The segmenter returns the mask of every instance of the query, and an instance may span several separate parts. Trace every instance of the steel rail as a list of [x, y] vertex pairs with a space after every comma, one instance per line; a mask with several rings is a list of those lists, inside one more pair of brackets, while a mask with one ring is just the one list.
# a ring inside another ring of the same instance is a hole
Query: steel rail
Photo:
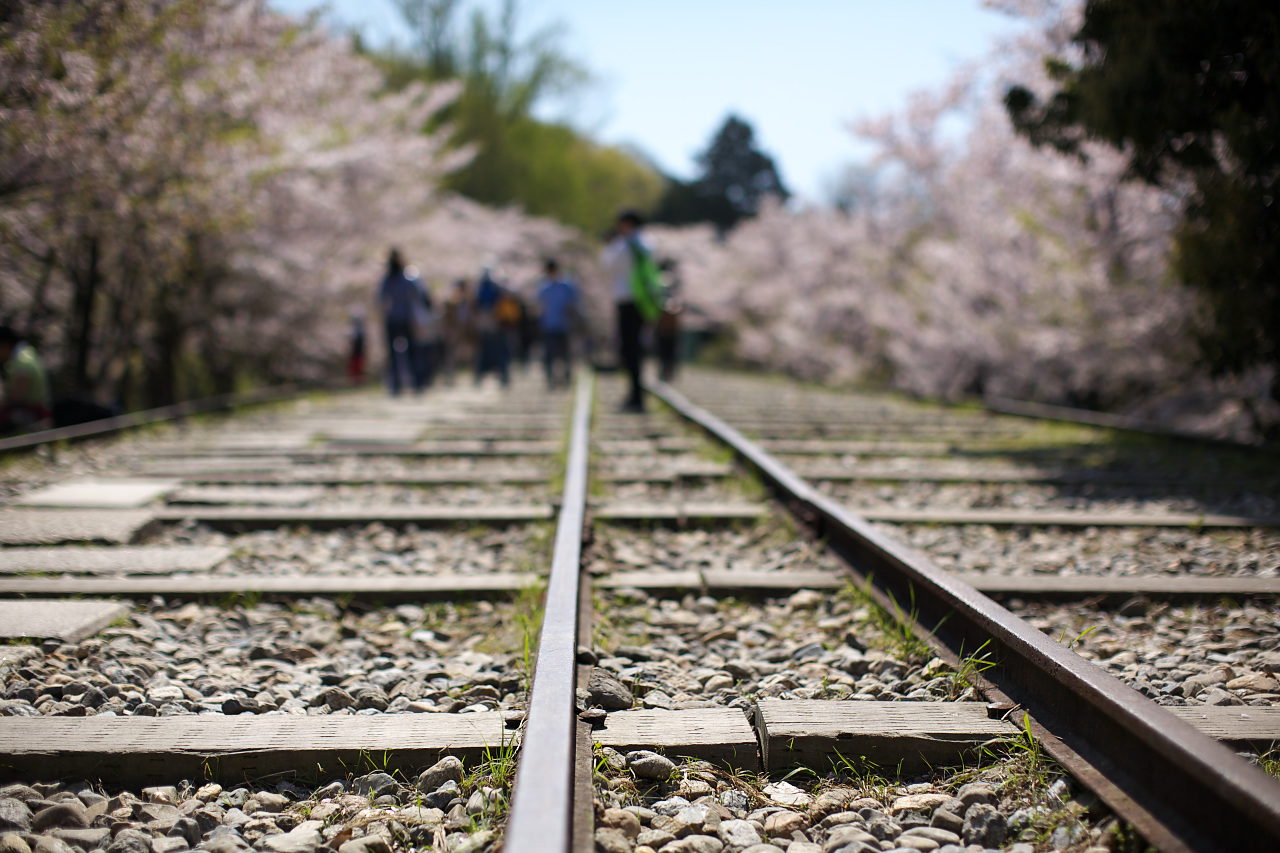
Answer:
[[1205, 851], [1255, 847], [1267, 839], [1280, 850], [1280, 787], [1275, 780], [1056, 642], [916, 552], [896, 542], [815, 489], [728, 424], [695, 404], [666, 384], [658, 382], [648, 388], [681, 415], [729, 445], [811, 524], [861, 575], [874, 582], [880, 600], [894, 605], [910, 601], [908, 618], [917, 626], [935, 624], [932, 636], [952, 650], [979, 649], [985, 641], [994, 645], [998, 666], [985, 673], [999, 698], [1025, 710], [1047, 751], [1162, 851]]
[[575, 702], [581, 558], [587, 488], [589, 437], [592, 396], [592, 375], [584, 370], [579, 374], [563, 491], [542, 625], [510, 813], [503, 846], [506, 853], [545, 853], [549, 851], [569, 851], [573, 842], [573, 811], [577, 738]]
[[229, 410], [242, 405], [270, 403], [292, 398], [311, 390], [333, 390], [318, 386], [314, 387], [289, 384], [280, 386], [271, 386], [252, 390], [187, 401], [142, 411], [0, 439], [0, 453], [20, 451], [56, 442], [86, 439], [197, 414]]

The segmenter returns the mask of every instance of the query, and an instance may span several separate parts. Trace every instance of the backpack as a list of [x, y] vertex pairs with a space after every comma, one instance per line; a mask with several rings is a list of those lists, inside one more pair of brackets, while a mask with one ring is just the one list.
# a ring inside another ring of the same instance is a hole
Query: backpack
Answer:
[[656, 321], [660, 315], [664, 296], [664, 289], [659, 268], [650, 253], [637, 240], [627, 240], [633, 259], [631, 278], [631, 289], [635, 303], [645, 322]]

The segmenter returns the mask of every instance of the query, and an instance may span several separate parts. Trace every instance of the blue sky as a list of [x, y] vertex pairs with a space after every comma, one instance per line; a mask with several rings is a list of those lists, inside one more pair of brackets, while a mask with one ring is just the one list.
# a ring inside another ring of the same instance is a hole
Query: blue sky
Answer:
[[[960, 64], [988, 55], [996, 39], [1015, 30], [1017, 22], [981, 7], [979, 0], [646, 0], [629, 4], [599, 0], [523, 0], [526, 32], [554, 21], [565, 25], [564, 48], [596, 74], [597, 83], [574, 103], [552, 106], [603, 142], [635, 144], [668, 173], [687, 178], [695, 171], [693, 160], [729, 112], [735, 112], [754, 125], [759, 145], [774, 157], [789, 188], [806, 198], [821, 201], [824, 187], [843, 165], [854, 162], [863, 154], [844, 127], [851, 118], [897, 109], [910, 91], [942, 85]], [[407, 38], [392, 0], [268, 0], [274, 8], [295, 13], [328, 6], [328, 20], [359, 28], [374, 42]]]

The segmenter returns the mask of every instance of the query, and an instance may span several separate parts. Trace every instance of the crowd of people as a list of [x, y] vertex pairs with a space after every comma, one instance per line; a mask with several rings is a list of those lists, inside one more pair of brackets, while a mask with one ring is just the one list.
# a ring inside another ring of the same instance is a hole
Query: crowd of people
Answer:
[[[475, 281], [456, 279], [449, 294], [438, 301], [397, 249], [392, 249], [376, 295], [386, 343], [385, 383], [392, 396], [409, 387], [419, 394], [439, 378], [452, 385], [459, 370], [470, 368], [476, 386], [492, 373], [503, 387], [509, 385], [513, 361], [528, 366], [533, 349], [540, 348], [548, 389], [569, 388], [575, 354], [589, 340], [579, 284], [563, 270], [558, 258], [546, 258], [540, 279], [522, 294], [486, 266]], [[615, 307], [618, 363], [629, 379], [628, 394], [621, 408], [632, 413], [645, 411], [641, 379], [644, 355], [651, 347], [660, 359], [660, 376], [667, 381], [675, 375], [679, 307], [674, 261], [658, 262], [642, 230], [642, 218], [633, 211], [622, 212], [600, 256], [610, 280]], [[349, 374], [355, 382], [363, 379], [367, 344], [362, 312], [352, 316]]]
[[[451, 385], [459, 372], [469, 370], [477, 386], [491, 373], [503, 387], [510, 384], [513, 361], [526, 367], [539, 347], [549, 389], [569, 388], [573, 364], [590, 339], [579, 285], [555, 257], [544, 260], [541, 278], [522, 293], [502, 280], [494, 269], [484, 267], [474, 282], [459, 278], [439, 300], [398, 250], [391, 250], [376, 298], [386, 349], [384, 380], [392, 396], [408, 388], [419, 394], [439, 379]], [[679, 305], [674, 261], [658, 262], [642, 231], [642, 218], [631, 210], [621, 214], [600, 256], [608, 277], [616, 313], [615, 335], [619, 366], [630, 380], [623, 411], [643, 412], [642, 365], [647, 349], [659, 356], [661, 378], [670, 380], [676, 368]], [[109, 415], [113, 411], [83, 401], [70, 412], [68, 400], [54, 401], [49, 373], [33, 344], [10, 325], [0, 325], [0, 380], [4, 381], [0, 404], [0, 435], [45, 429], [63, 421], [71, 423]], [[365, 313], [356, 309], [351, 316], [348, 378], [360, 383], [365, 377], [368, 345]]]

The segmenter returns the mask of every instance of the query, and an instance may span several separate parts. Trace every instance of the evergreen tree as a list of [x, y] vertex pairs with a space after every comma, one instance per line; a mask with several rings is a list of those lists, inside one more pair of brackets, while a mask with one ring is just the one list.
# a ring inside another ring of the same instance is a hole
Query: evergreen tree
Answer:
[[[1181, 0], [1088, 0], [1074, 43], [1080, 50], [1079, 62], [1051, 59], [1049, 68], [1059, 88], [1042, 99], [1020, 85], [1009, 90], [1004, 101], [1016, 127], [1034, 143], [1085, 156], [1085, 143], [1097, 139], [1127, 152], [1131, 177], [1178, 191], [1185, 199], [1174, 259], [1175, 273], [1204, 295], [1210, 313], [1200, 333], [1202, 353], [1210, 367], [1220, 374], [1241, 373], [1259, 366], [1280, 367], [1280, 132], [1280, 8], [1265, 0], [1224, 0], [1188, 3]], [[1280, 400], [1280, 372], [1277, 368], [1271, 393]]]
[[735, 115], [729, 115], [707, 147], [696, 159], [701, 171], [699, 177], [689, 184], [671, 179], [655, 218], [660, 221], [676, 224], [711, 221], [722, 233], [726, 232], [743, 219], [755, 216], [764, 197], [771, 194], [785, 201], [790, 195], [781, 180], [772, 158], [756, 148], [752, 126]]

